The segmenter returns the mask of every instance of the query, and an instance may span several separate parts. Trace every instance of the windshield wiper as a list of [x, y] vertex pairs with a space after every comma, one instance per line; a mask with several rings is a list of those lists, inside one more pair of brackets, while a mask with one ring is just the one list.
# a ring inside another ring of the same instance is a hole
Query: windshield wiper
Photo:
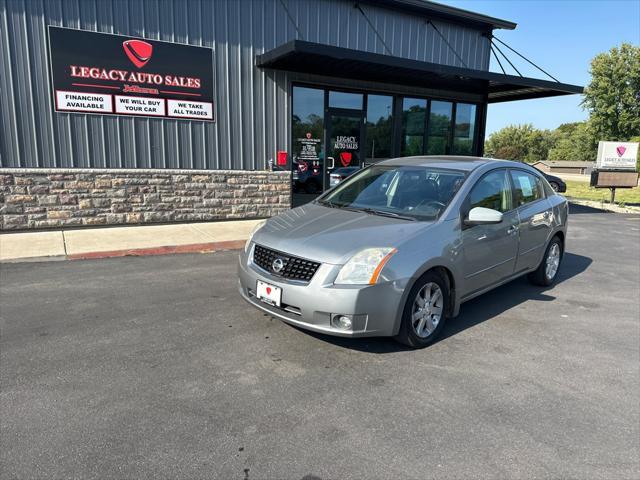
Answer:
[[409, 216], [407, 216], [392, 212], [377, 210], [370, 208], [363, 208], [359, 209], [369, 214], [401, 219], [411, 221], [416, 221], [416, 218]]
[[315, 202], [319, 204], [327, 207], [332, 208], [342, 209], [350, 211], [361, 211], [361, 209], [351, 207], [343, 205], [336, 204], [327, 200], [320, 200]]
[[340, 208], [339, 206], [329, 201], [325, 200], [316, 200], [315, 203], [317, 203], [323, 206], [325, 206], [329, 208]]

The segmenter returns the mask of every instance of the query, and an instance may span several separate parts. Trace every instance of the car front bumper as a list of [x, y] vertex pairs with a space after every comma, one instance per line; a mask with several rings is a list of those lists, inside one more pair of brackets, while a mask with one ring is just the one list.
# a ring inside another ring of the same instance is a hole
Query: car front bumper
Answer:
[[[248, 253], [242, 252], [239, 258], [238, 279], [239, 292], [246, 301], [265, 312], [290, 324], [316, 332], [345, 337], [382, 336], [396, 335], [403, 292], [407, 282], [402, 281], [386, 282], [374, 285], [334, 285], [333, 281], [342, 265], [321, 264], [311, 281], [307, 283], [288, 280], [265, 271], [252, 262], [252, 246]], [[276, 307], [259, 300], [256, 295], [256, 285], [258, 280], [282, 288], [281, 307]], [[348, 330], [341, 329], [333, 325], [331, 319], [337, 315], [348, 315], [352, 320], [352, 328]]]

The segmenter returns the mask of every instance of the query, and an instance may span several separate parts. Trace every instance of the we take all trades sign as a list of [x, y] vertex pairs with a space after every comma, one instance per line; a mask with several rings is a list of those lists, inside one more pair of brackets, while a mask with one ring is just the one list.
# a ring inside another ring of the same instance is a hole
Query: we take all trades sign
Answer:
[[73, 29], [49, 26], [50, 64], [55, 110], [61, 112], [138, 116], [163, 118], [214, 121], [213, 102], [213, 52], [210, 48]]

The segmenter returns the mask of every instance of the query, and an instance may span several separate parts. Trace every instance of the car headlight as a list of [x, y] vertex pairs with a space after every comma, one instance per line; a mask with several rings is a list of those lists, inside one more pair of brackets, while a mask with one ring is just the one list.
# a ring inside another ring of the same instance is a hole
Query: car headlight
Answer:
[[370, 284], [372, 285], [376, 283], [384, 266], [391, 257], [397, 250], [394, 248], [369, 248], [361, 251], [354, 255], [341, 269], [334, 283], [337, 284]]
[[250, 246], [253, 237], [256, 232], [263, 226], [264, 226], [267, 220], [262, 220], [256, 224], [250, 232], [244, 247], [244, 251], [247, 252]]

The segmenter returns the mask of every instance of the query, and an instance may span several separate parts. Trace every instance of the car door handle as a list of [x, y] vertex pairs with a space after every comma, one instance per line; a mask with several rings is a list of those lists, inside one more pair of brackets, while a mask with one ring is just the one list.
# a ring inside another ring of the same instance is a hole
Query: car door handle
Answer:
[[506, 232], [509, 235], [511, 235], [516, 233], [518, 229], [518, 227], [514, 225], [513, 225], [509, 227]]

